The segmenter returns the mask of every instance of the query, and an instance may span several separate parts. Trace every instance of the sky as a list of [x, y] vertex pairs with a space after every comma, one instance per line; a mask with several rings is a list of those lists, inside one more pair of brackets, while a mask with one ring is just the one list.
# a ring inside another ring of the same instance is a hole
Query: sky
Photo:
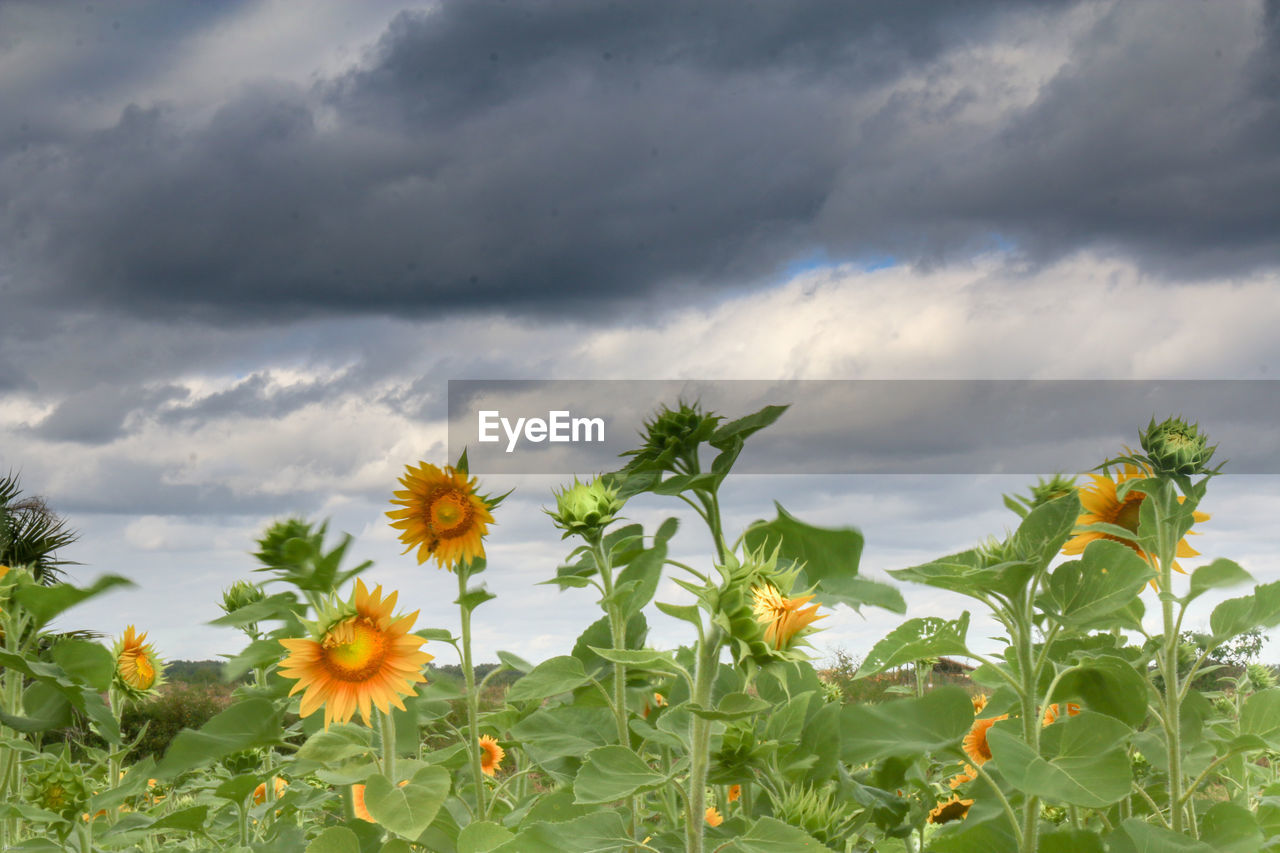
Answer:
[[[76, 609], [68, 619], [111, 636], [136, 623], [169, 659], [205, 659], [239, 650], [236, 632], [210, 626], [222, 588], [252, 574], [254, 540], [273, 519], [300, 515], [356, 537], [351, 552], [428, 627], [456, 627], [453, 579], [404, 555], [384, 515], [405, 464], [449, 462], [447, 383], [459, 379], [882, 380], [1272, 380], [1280, 361], [1280, 2], [1179, 0], [773, 3], [562, 0], [227, 2], [51, 3], [0, 1], [0, 465], [65, 516], [82, 538], [62, 554], [80, 583], [112, 571], [137, 583]], [[812, 445], [803, 474], [742, 475], [725, 486], [729, 529], [772, 515], [774, 499], [811, 523], [860, 528], [867, 540], [861, 569], [869, 578], [973, 545], [1015, 523], [999, 496], [1026, 488], [1028, 477], [995, 471], [821, 476], [823, 445]], [[597, 611], [589, 594], [541, 586], [568, 550], [542, 511], [566, 476], [493, 474], [481, 486], [512, 493], [488, 539], [490, 601], [475, 617], [478, 660], [505, 648], [532, 660], [566, 652]], [[1212, 484], [1197, 549], [1238, 560], [1260, 580], [1280, 579], [1280, 479], [1245, 466]], [[814, 654], [863, 653], [902, 617], [840, 607], [823, 621]], [[975, 433], [956, 412], [902, 433], [896, 452]], [[926, 588], [902, 588], [911, 616], [956, 616], [965, 602]], [[709, 542], [687, 516], [674, 551], [707, 566]], [[629, 504], [626, 515], [650, 528], [681, 506], [654, 499]], [[681, 625], [651, 612], [652, 646], [690, 642]], [[1210, 430], [1240, 414], [1227, 405], [1183, 412]], [[1237, 457], [1276, 448], [1265, 429]], [[658, 599], [680, 600], [681, 591], [664, 581]], [[1203, 626], [1212, 596], [1188, 620]], [[979, 646], [994, 628], [974, 622]]]

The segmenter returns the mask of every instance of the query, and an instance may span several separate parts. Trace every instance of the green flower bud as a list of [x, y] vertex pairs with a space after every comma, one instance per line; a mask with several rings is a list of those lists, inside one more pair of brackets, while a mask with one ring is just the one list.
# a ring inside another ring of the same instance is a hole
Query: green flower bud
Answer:
[[565, 531], [562, 538], [578, 535], [589, 541], [597, 541], [604, 529], [615, 521], [625, 502], [618, 494], [618, 490], [606, 484], [602, 478], [598, 477], [586, 483], [579, 482], [575, 476], [573, 485], [555, 493], [557, 506], [555, 511], [545, 510], [557, 527]]
[[239, 580], [223, 591], [221, 607], [228, 614], [242, 608], [261, 601], [265, 598], [265, 594], [260, 587], [245, 580]]
[[[703, 412], [698, 406], [681, 403], [675, 411], [665, 406], [650, 420], [645, 423], [642, 447], [624, 454], [635, 457], [625, 467], [630, 470], [658, 470], [692, 474], [696, 465], [698, 444], [711, 438], [723, 417]], [[678, 462], [683, 464], [683, 469], [677, 466]]]
[[71, 766], [63, 755], [49, 768], [29, 775], [26, 789], [26, 799], [34, 805], [59, 815], [70, 822], [80, 819], [91, 794], [84, 772]]
[[258, 541], [259, 549], [254, 555], [265, 567], [282, 568], [301, 566], [311, 556], [319, 553], [322, 536], [313, 532], [311, 524], [301, 519], [291, 518], [273, 523]]
[[1156, 476], [1191, 476], [1208, 472], [1209, 463], [1217, 447], [1207, 445], [1207, 436], [1199, 430], [1198, 424], [1188, 424], [1180, 417], [1171, 417], [1157, 424], [1152, 419], [1147, 430], [1140, 434], [1140, 443], [1150, 461], [1153, 472]]

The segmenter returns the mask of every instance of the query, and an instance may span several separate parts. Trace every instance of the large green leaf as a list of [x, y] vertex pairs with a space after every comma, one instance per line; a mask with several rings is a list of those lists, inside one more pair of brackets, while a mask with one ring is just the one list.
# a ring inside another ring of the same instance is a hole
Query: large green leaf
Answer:
[[506, 697], [508, 702], [519, 702], [539, 699], [571, 691], [585, 684], [590, 680], [585, 671], [581, 660], [571, 656], [556, 656], [540, 663], [529, 673], [518, 680], [509, 690]]
[[924, 584], [985, 600], [994, 592], [1010, 598], [1026, 586], [1036, 568], [1027, 561], [1009, 561], [987, 566], [977, 549], [970, 549], [923, 564], [907, 568], [887, 571], [890, 575], [898, 579]]
[[1188, 593], [1183, 600], [1188, 603], [1211, 589], [1224, 588], [1254, 582], [1252, 576], [1235, 562], [1224, 558], [1218, 558], [1209, 564], [1198, 568], [1192, 574]]
[[24, 715], [10, 715], [0, 710], [0, 722], [17, 731], [29, 733], [46, 731], [70, 725], [73, 719], [72, 704], [63, 691], [48, 682], [36, 681], [27, 687], [22, 698]]
[[708, 709], [692, 704], [687, 706], [691, 713], [704, 719], [726, 721], [761, 715], [772, 707], [770, 703], [742, 692], [733, 692], [727, 694], [720, 699], [715, 708]]
[[[576, 641], [571, 654], [583, 663], [585, 671], [589, 673], [604, 669], [611, 668], [611, 664], [592, 651], [592, 647], [601, 648], [610, 648], [614, 646], [610, 624], [607, 616], [603, 616], [586, 628]], [[624, 647], [630, 649], [643, 648], [648, 632], [647, 619], [642, 611], [627, 618]]]
[[308, 844], [305, 853], [361, 853], [360, 841], [353, 830], [340, 826], [331, 826], [323, 831], [313, 840]]
[[1245, 735], [1255, 735], [1273, 749], [1280, 749], [1280, 688], [1272, 688], [1255, 693], [1245, 701], [1240, 717], [1240, 734]]
[[1011, 538], [1017, 552], [1025, 559], [1036, 561], [1042, 567], [1048, 565], [1061, 551], [1081, 513], [1081, 504], [1075, 492], [1071, 492], [1036, 507], [1023, 520]]
[[876, 705], [849, 705], [842, 708], [840, 726], [840, 750], [842, 760], [857, 765], [893, 756], [908, 757], [937, 751], [956, 745], [973, 723], [973, 705], [969, 694], [960, 687], [942, 687], [918, 698], [896, 700]]
[[406, 785], [398, 786], [384, 775], [376, 774], [366, 781], [365, 804], [370, 814], [378, 824], [407, 839], [416, 840], [431, 824], [449, 792], [451, 782], [449, 772], [443, 767], [432, 765], [418, 770]]
[[924, 617], [907, 620], [874, 646], [868, 653], [857, 673], [857, 678], [862, 678], [918, 660], [948, 655], [967, 655], [968, 651], [965, 640], [970, 617], [966, 610], [957, 620], [946, 620], [936, 617]]
[[1208, 844], [1218, 853], [1253, 853], [1263, 848], [1264, 835], [1253, 812], [1236, 803], [1230, 802], [1218, 802], [1206, 811], [1200, 821], [1200, 839]]
[[515, 837], [511, 841], [492, 849], [492, 853], [607, 853], [635, 848], [635, 840], [628, 837], [620, 814], [613, 810], [602, 810], [562, 822], [534, 822], [520, 828]]
[[69, 639], [57, 642], [50, 651], [51, 658], [71, 677], [101, 692], [108, 691], [115, 672], [116, 663], [110, 651], [99, 644], [81, 640]]
[[574, 782], [575, 803], [583, 805], [598, 805], [618, 801], [640, 791], [649, 790], [664, 783], [668, 777], [653, 770], [631, 749], [617, 745], [609, 745], [594, 749], [588, 752]]
[[637, 613], [651, 601], [657, 589], [667, 555], [667, 544], [678, 530], [678, 518], [668, 518], [659, 527], [654, 537], [653, 545], [634, 557], [618, 575], [615, 581], [615, 594], [619, 596], [619, 604], [625, 618]]
[[1280, 580], [1272, 583], [1256, 586], [1252, 595], [1229, 599], [1218, 604], [1211, 613], [1210, 622], [1213, 638], [1220, 642], [1255, 628], [1264, 627], [1270, 628], [1280, 624]]
[[858, 611], [863, 605], [872, 605], [905, 614], [906, 606], [900, 593], [892, 587], [857, 576], [864, 539], [861, 533], [853, 528], [820, 528], [800, 521], [775, 502], [777, 517], [771, 522], [758, 521], [749, 528], [744, 537], [747, 546], [754, 549], [779, 547], [779, 559], [804, 567], [799, 582], [803, 587], [813, 587], [816, 599], [830, 608], [840, 602]]
[[1049, 576], [1046, 593], [1039, 599], [1041, 606], [1057, 621], [1070, 628], [1094, 627], [1102, 619], [1122, 609], [1139, 594], [1155, 574], [1149, 565], [1130, 548], [1123, 544], [1107, 540], [1095, 540], [1087, 546], [1081, 558], [1058, 566]]
[[513, 725], [510, 732], [537, 764], [544, 764], [566, 758], [577, 759], [593, 748], [615, 742], [617, 738], [616, 719], [607, 707], [564, 706], [555, 708], [542, 709]]
[[1214, 848], [1203, 842], [1181, 833], [1176, 833], [1162, 826], [1157, 826], [1136, 818], [1129, 818], [1121, 823], [1119, 828], [1108, 839], [1110, 853], [1215, 853]]
[[458, 835], [457, 844], [457, 853], [488, 853], [496, 848], [509, 841], [514, 837], [514, 833], [500, 824], [490, 821], [475, 821], [464, 827]]
[[802, 830], [771, 817], [761, 817], [746, 832], [727, 844], [716, 849], [734, 853], [803, 853], [803, 851], [828, 851], [827, 847]]
[[1113, 656], [1100, 655], [1086, 660], [1062, 675], [1051, 701], [1060, 702], [1078, 698], [1090, 709], [1114, 717], [1135, 728], [1141, 726], [1147, 715], [1147, 704], [1134, 698], [1144, 696], [1147, 686], [1145, 677], [1124, 660]]
[[1063, 803], [1090, 808], [1103, 808], [1122, 799], [1130, 793], [1132, 781], [1130, 762], [1124, 744], [1133, 732], [1130, 728], [1112, 717], [1084, 710], [1079, 715], [1043, 729], [1039, 755], [1020, 738], [1015, 721], [999, 722], [988, 731], [987, 740], [997, 766], [1010, 783], [1024, 792], [1053, 803]]
[[282, 740], [281, 716], [277, 709], [267, 699], [251, 698], [238, 702], [213, 717], [198, 730], [185, 729], [178, 733], [156, 768], [156, 777], [167, 779], [246, 749], [272, 745]]
[[47, 587], [34, 584], [23, 585], [14, 591], [13, 597], [33, 618], [33, 629], [38, 630], [60, 614], [83, 602], [116, 587], [133, 586], [133, 582], [122, 576], [104, 575], [85, 588], [80, 588], [68, 583], [60, 583]]
[[0, 651], [0, 667], [11, 669], [22, 674], [35, 681], [43, 683], [62, 694], [71, 705], [90, 719], [101, 736], [111, 743], [119, 743], [121, 736], [117, 720], [99, 692], [70, 677], [61, 667], [51, 663], [29, 659], [21, 655], [6, 651]]

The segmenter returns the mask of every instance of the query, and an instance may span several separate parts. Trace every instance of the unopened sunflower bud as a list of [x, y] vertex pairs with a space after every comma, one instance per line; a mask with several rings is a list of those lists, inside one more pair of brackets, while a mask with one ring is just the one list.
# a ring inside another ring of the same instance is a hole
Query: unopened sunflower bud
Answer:
[[221, 607], [227, 614], [263, 600], [265, 595], [260, 587], [245, 580], [239, 580], [223, 591]]
[[1158, 424], [1152, 419], [1147, 430], [1140, 434], [1140, 442], [1151, 463], [1154, 474], [1158, 476], [1191, 476], [1207, 472], [1209, 463], [1217, 446], [1209, 446], [1207, 436], [1199, 430], [1198, 424], [1188, 424], [1180, 417], [1170, 417]]
[[75, 820], [83, 812], [91, 793], [84, 774], [81, 770], [72, 767], [65, 757], [60, 757], [56, 763], [44, 770], [33, 773], [28, 777], [26, 795], [27, 801], [68, 820]]
[[696, 465], [698, 445], [712, 436], [722, 419], [719, 415], [704, 412], [696, 405], [681, 404], [674, 410], [664, 406], [653, 419], [646, 422], [642, 447], [626, 454], [635, 457], [626, 465], [629, 470], [661, 470], [689, 474]]
[[557, 507], [555, 511], [545, 510], [551, 517], [556, 526], [564, 530], [563, 538], [578, 535], [589, 541], [596, 541], [607, 526], [615, 521], [625, 502], [618, 494], [618, 490], [605, 484], [601, 478], [596, 478], [587, 483], [579, 482], [575, 476], [573, 485], [555, 493]]

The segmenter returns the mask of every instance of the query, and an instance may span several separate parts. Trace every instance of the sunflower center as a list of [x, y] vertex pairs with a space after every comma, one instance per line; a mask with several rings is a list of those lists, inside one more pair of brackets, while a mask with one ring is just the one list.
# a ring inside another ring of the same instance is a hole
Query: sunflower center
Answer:
[[428, 505], [428, 518], [430, 526], [435, 535], [440, 538], [452, 538], [463, 535], [470, 529], [474, 510], [467, 496], [454, 489], [442, 489], [432, 496]]
[[356, 618], [339, 624], [329, 631], [322, 643], [324, 667], [331, 676], [341, 681], [354, 682], [364, 682], [380, 671], [390, 649], [387, 635], [366, 619]]
[[1135, 492], [1128, 496], [1117, 512], [1114, 523], [1136, 534], [1138, 529], [1140, 514], [1140, 509], [1145, 493]]

